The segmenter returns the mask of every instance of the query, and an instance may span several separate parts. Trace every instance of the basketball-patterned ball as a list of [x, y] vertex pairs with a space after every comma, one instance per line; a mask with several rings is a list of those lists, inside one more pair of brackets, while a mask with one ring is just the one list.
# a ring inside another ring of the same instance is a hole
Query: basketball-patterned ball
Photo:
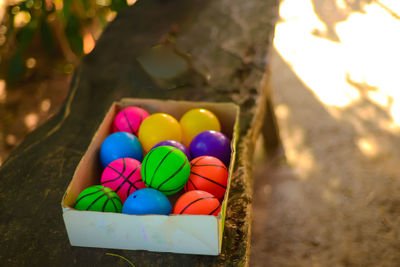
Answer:
[[210, 193], [222, 201], [227, 187], [228, 177], [228, 171], [225, 165], [218, 158], [210, 156], [202, 156], [194, 159], [190, 162], [191, 166], [191, 170], [189, 178], [187, 183], [185, 186], [185, 191], [198, 190], [202, 190]]
[[138, 134], [138, 130], [140, 126], [144, 119], [146, 119], [149, 115], [149, 113], [145, 110], [141, 108], [137, 107], [127, 107], [118, 112], [113, 122], [113, 129], [112, 127], [113, 132], [128, 132], [133, 134], [137, 136]]
[[143, 160], [141, 170], [142, 178], [147, 187], [153, 188], [160, 191], [166, 195], [171, 195], [181, 190], [187, 182], [190, 172], [190, 165], [188, 160], [184, 153], [177, 148], [170, 146], [161, 146], [150, 150], [150, 151]]
[[100, 185], [96, 185], [87, 188], [81, 192], [75, 202], [75, 209], [82, 210], [91, 211], [112, 212], [121, 213], [122, 209], [122, 202], [119, 196], [111, 189], [107, 187]]
[[182, 214], [205, 215], [212, 215], [217, 216], [221, 208], [221, 204], [216, 197], [209, 193], [204, 191], [198, 190], [194, 190], [185, 193], [175, 202], [173, 213], [176, 214]]
[[113, 161], [105, 168], [101, 176], [101, 184], [110, 188], [120, 197], [122, 202], [124, 203], [128, 196], [137, 190], [146, 187], [141, 177], [141, 163], [133, 158], [122, 158]]

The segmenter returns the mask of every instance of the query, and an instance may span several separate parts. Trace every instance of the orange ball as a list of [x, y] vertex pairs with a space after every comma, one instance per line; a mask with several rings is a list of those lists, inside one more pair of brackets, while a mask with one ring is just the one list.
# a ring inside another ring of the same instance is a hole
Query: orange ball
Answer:
[[225, 165], [218, 158], [210, 156], [201, 156], [194, 159], [190, 162], [191, 166], [191, 170], [188, 182], [184, 187], [185, 191], [198, 190], [202, 190], [210, 193], [216, 197], [221, 201], [224, 197], [227, 186], [228, 178], [228, 171]]
[[216, 197], [209, 193], [204, 191], [198, 190], [194, 190], [185, 193], [179, 198], [175, 204], [173, 212], [175, 214], [182, 214], [205, 215], [212, 215], [217, 216], [221, 208], [221, 204]]

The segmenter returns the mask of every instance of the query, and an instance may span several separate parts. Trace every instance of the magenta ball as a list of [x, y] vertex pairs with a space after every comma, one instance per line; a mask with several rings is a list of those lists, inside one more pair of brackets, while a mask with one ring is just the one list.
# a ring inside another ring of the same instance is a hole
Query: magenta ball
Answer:
[[190, 144], [189, 149], [192, 158], [196, 158], [200, 156], [213, 156], [219, 159], [227, 166], [229, 166], [231, 154], [230, 140], [226, 136], [220, 132], [214, 131], [204, 131], [194, 137]]
[[149, 113], [145, 110], [141, 108], [137, 107], [127, 107], [120, 111], [116, 116], [113, 122], [113, 127], [112, 131], [115, 132], [128, 132], [136, 135], [137, 136], [139, 128], [144, 119], [148, 117]]
[[141, 174], [141, 163], [133, 158], [122, 158], [113, 161], [105, 168], [101, 176], [100, 184], [108, 187], [118, 194], [121, 199], [122, 203], [124, 203], [127, 197], [134, 192], [139, 189], [146, 187], [142, 179]]
[[164, 140], [166, 141], [162, 141], [155, 145], [152, 149], [153, 149], [160, 146], [172, 146], [179, 149], [180, 150], [185, 154], [189, 162], [191, 159], [191, 157], [189, 151], [182, 143], [172, 140]]

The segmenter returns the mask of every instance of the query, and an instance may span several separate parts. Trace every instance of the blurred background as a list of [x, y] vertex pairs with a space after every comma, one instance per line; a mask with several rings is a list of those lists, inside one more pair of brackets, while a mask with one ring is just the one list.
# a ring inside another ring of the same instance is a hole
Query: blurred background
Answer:
[[25, 135], [44, 122], [58, 110], [67, 94], [72, 73], [84, 55], [91, 51], [106, 25], [116, 17], [117, 13], [126, 7], [134, 4], [136, 0], [84, 0], [80, 1], [66, 0], [0, 0], [0, 165], [5, 161], [11, 150], [19, 144]]
[[400, 76], [397, 72], [400, 68], [400, 0], [281, 0], [270, 62], [272, 87], [275, 109], [286, 156], [286, 162], [266, 162], [260, 156], [255, 164], [255, 174], [253, 208], [254, 218], [252, 233], [252, 266], [400, 266], [400, 167]]

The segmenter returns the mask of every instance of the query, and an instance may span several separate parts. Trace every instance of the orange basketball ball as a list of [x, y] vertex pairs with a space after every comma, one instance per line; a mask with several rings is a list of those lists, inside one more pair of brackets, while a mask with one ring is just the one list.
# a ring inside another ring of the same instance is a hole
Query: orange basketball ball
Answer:
[[217, 198], [211, 194], [207, 192], [199, 190], [194, 190], [185, 193], [179, 198], [175, 204], [173, 212], [175, 214], [182, 214], [205, 215], [212, 215], [217, 216], [221, 208], [221, 205]]
[[188, 182], [187, 183], [184, 188], [186, 192], [193, 190], [202, 190], [210, 193], [216, 197], [220, 200], [222, 200], [225, 194], [226, 189], [228, 180], [228, 171], [225, 165], [218, 158], [210, 156], [201, 156], [194, 159], [190, 162], [191, 166], [191, 170]]

